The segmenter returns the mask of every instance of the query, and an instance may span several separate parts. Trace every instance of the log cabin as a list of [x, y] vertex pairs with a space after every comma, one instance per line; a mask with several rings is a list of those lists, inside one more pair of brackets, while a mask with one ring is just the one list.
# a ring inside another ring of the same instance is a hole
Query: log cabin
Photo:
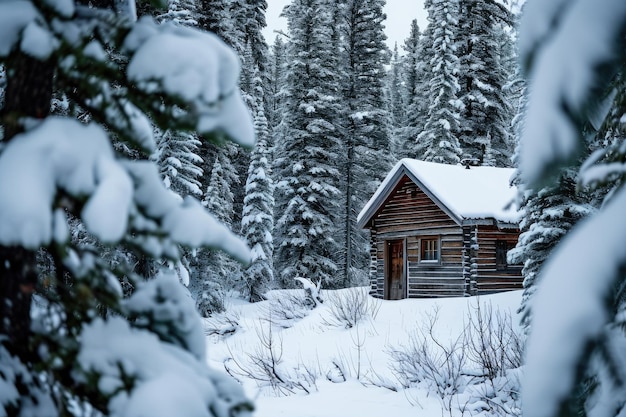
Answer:
[[514, 169], [464, 165], [448, 165], [403, 158], [390, 172], [357, 217], [358, 227], [369, 229], [371, 245], [370, 294], [375, 297], [394, 300], [403, 298], [470, 296], [522, 289], [521, 265], [508, 265], [507, 252], [516, 245], [519, 235], [520, 214], [514, 202], [517, 191], [510, 183]]

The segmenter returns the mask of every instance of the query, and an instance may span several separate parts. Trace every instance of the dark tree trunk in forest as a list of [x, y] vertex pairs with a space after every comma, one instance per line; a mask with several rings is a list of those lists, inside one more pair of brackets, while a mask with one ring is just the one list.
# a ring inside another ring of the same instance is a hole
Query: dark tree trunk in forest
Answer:
[[20, 124], [20, 118], [26, 117], [42, 119], [49, 115], [52, 96], [53, 66], [48, 62], [43, 62], [17, 52], [8, 62], [6, 67], [7, 85], [5, 95], [5, 105], [3, 111], [3, 122], [5, 129], [4, 140], [8, 141], [23, 130]]
[[[354, 145], [353, 140], [348, 134], [346, 173], [346, 184], [345, 227], [345, 240], [346, 256], [344, 268], [344, 281], [343, 285], [346, 289], [352, 284], [351, 275], [350, 271], [351, 271], [353, 253], [352, 242], [353, 238], [352, 233], [354, 225], [352, 221], [352, 214], [353, 206], [352, 202], [353, 196], [353, 166], [355, 162], [354, 153]], [[356, 129], [352, 129], [354, 132]]]
[[[22, 353], [30, 351], [27, 347], [30, 328], [30, 306], [37, 279], [35, 252], [16, 246], [0, 246], [0, 335], [7, 338], [5, 342], [9, 350], [20, 349]], [[49, 115], [52, 95], [53, 67], [50, 62], [42, 62], [20, 53], [15, 53], [6, 64], [7, 86], [5, 96], [5, 104], [2, 114], [2, 123], [4, 127], [4, 141], [9, 142], [23, 130], [21, 118], [33, 118], [42, 119]]]

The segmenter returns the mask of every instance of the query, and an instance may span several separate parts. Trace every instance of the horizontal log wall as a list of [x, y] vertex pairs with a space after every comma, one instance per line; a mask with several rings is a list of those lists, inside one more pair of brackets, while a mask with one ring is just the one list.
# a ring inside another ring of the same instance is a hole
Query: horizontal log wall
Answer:
[[478, 248], [476, 261], [477, 265], [476, 290], [476, 295], [486, 294], [503, 291], [517, 290], [522, 288], [523, 279], [520, 266], [510, 266], [505, 270], [498, 270], [496, 263], [496, 241], [506, 241], [512, 246], [516, 245], [519, 235], [519, 231], [506, 229], [500, 230], [494, 226], [478, 226]]
[[421, 236], [411, 236], [407, 238], [408, 292], [409, 297], [435, 297], [462, 296], [464, 292], [464, 283], [462, 265], [462, 249], [463, 243], [461, 229], [452, 232], [444, 230], [439, 231], [433, 230], [433, 236], [440, 238], [440, 262], [436, 264], [427, 263], [419, 261], [419, 243]]
[[424, 233], [438, 229], [448, 227], [458, 228], [458, 225], [406, 176], [399, 181], [395, 191], [375, 218], [375, 228], [378, 235], [408, 235], [416, 231]]
[[[372, 296], [384, 298], [384, 262], [384, 246], [386, 240], [406, 239], [408, 297], [439, 297], [464, 295], [465, 284], [462, 267], [463, 238], [461, 227], [442, 210], [422, 191], [406, 177], [399, 181], [397, 188], [377, 215], [372, 230], [372, 260], [376, 254], [375, 268], [371, 269]], [[419, 240], [424, 236], [440, 238], [440, 264], [419, 263]]]

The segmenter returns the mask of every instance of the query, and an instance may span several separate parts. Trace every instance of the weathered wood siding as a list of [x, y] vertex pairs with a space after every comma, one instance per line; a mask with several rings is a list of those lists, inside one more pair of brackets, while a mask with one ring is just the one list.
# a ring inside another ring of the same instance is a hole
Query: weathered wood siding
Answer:
[[[465, 280], [463, 276], [462, 258], [463, 250], [463, 236], [461, 227], [453, 220], [406, 176], [399, 181], [398, 185], [379, 213], [374, 217], [371, 246], [372, 267], [370, 271], [371, 293], [374, 297], [385, 298], [385, 241], [397, 239], [405, 239], [407, 278], [407, 297], [429, 297], [462, 296], [465, 291]], [[436, 264], [419, 262], [419, 248], [420, 238], [425, 237], [440, 237], [440, 262]]]
[[500, 230], [494, 226], [477, 226], [477, 233], [478, 247], [476, 259], [476, 286], [472, 295], [476, 295], [487, 294], [496, 292], [522, 289], [523, 278], [521, 274], [521, 266], [510, 266], [504, 270], [498, 270], [496, 263], [496, 241], [507, 241], [511, 246], [515, 245], [519, 237], [519, 231], [514, 229], [506, 229]]
[[440, 262], [436, 264], [419, 262], [419, 242], [422, 235], [415, 235], [407, 238], [407, 245], [409, 252], [407, 257], [408, 269], [408, 297], [441, 297], [460, 296], [464, 295], [465, 281], [463, 275], [462, 260], [463, 240], [460, 226], [455, 228], [437, 229], [432, 235], [440, 238]]
[[453, 227], [459, 226], [407, 177], [405, 176], [399, 181], [398, 185], [381, 210], [374, 218], [376, 232], [379, 237], [407, 236], [414, 232], [424, 232], [433, 231], [440, 228]]

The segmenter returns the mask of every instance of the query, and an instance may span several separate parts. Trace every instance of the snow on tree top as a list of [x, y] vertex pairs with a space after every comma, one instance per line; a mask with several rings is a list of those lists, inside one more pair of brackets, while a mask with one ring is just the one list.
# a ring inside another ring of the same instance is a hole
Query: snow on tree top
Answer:
[[363, 227], [376, 213], [391, 193], [399, 180], [406, 175], [413, 181], [439, 205], [459, 222], [472, 219], [489, 219], [509, 223], [519, 223], [520, 216], [515, 200], [517, 193], [516, 187], [510, 183], [514, 172], [514, 168], [505, 168], [478, 166], [467, 167], [460, 165], [450, 165], [416, 160], [406, 158], [399, 161], [386, 177], [373, 195], [360, 212], [358, 218], [358, 224]]

